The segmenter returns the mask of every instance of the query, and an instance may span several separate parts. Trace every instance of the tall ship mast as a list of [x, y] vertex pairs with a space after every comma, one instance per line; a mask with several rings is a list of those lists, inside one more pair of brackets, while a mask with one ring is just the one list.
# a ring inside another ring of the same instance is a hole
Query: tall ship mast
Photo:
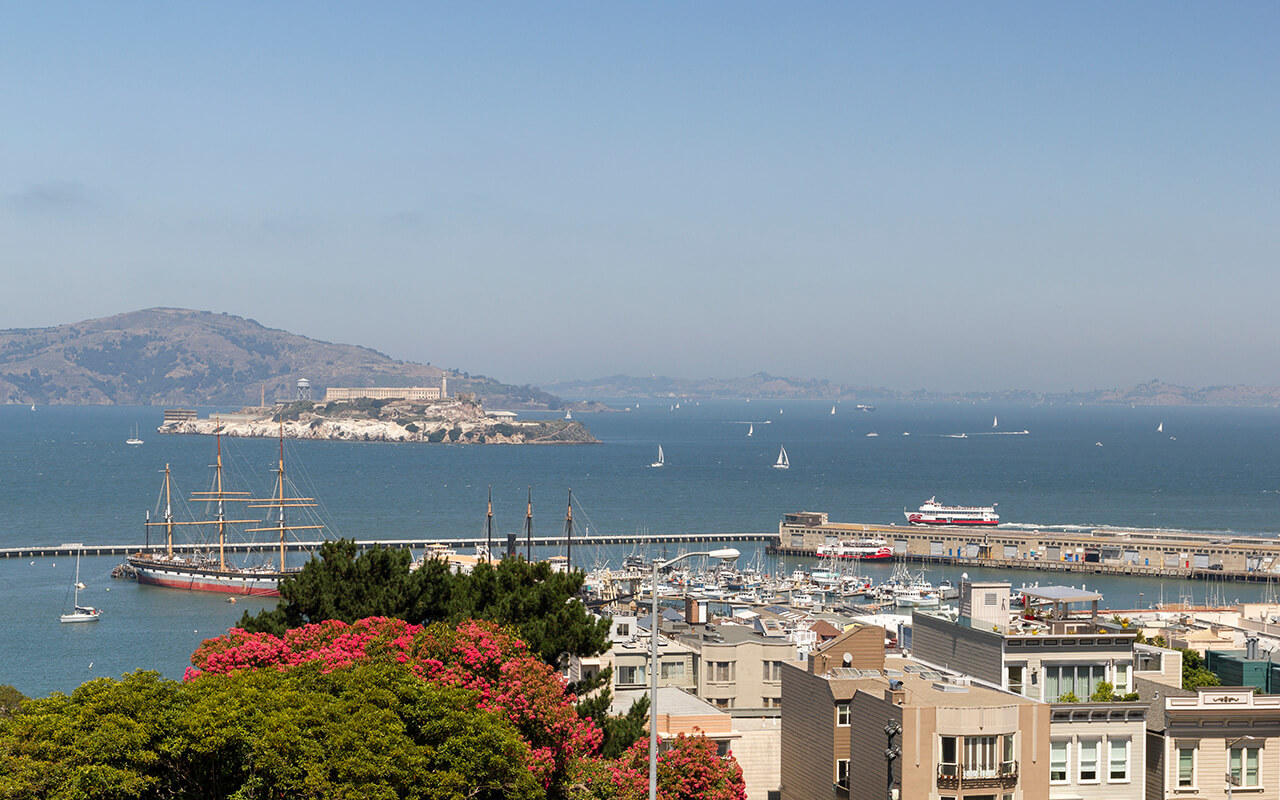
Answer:
[[[173, 482], [169, 463], [165, 465], [163, 486], [164, 514], [162, 521], [145, 523], [147, 529], [162, 528], [166, 537], [163, 553], [143, 551], [130, 555], [126, 560], [134, 570], [140, 583], [192, 590], [259, 596], [278, 596], [280, 579], [301, 569], [287, 567], [285, 542], [288, 531], [322, 529], [322, 525], [298, 525], [287, 523], [285, 509], [315, 507], [315, 499], [290, 496], [285, 476], [282, 424], [275, 490], [271, 499], [253, 499], [248, 492], [226, 490], [224, 486], [221, 435], [216, 435], [217, 449], [213, 487], [210, 491], [193, 492], [190, 497], [192, 501], [215, 505], [215, 511], [210, 519], [177, 521], [173, 512]], [[259, 565], [242, 567], [229, 564], [227, 557], [227, 533], [231, 525], [254, 525], [243, 529], [244, 533], [270, 531], [278, 534], [279, 560], [275, 563], [270, 559]], [[218, 537], [216, 554], [208, 551], [175, 552], [174, 536], [177, 526], [214, 526]], [[245, 503], [247, 507], [273, 509], [277, 513], [269, 514], [271, 525], [259, 519], [227, 519], [227, 503]]]

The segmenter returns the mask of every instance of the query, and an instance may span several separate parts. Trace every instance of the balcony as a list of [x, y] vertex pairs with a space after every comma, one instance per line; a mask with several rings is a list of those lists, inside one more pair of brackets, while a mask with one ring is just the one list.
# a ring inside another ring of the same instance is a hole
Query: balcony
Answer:
[[937, 787], [942, 790], [981, 789], [985, 788], [1002, 789], [1011, 789], [1017, 786], [1018, 773], [1017, 762], [1006, 762], [994, 767], [974, 767], [951, 764], [940, 764], [938, 768]]

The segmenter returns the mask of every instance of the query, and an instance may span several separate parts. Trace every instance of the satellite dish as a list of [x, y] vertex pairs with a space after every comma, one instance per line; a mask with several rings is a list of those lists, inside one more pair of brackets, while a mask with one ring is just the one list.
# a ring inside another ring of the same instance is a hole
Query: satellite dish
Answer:
[[846, 667], [851, 665], [852, 661], [852, 657], [851, 653], [847, 652], [843, 654], [843, 663]]

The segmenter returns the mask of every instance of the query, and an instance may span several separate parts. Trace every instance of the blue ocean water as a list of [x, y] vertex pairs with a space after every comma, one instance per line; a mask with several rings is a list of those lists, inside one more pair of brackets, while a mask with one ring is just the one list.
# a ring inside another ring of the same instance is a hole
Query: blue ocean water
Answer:
[[[902, 511], [934, 496], [948, 504], [997, 504], [1004, 524], [1071, 529], [1109, 525], [1272, 534], [1280, 507], [1280, 410], [1270, 409], [1145, 408], [1047, 405], [882, 404], [869, 414], [846, 404], [790, 401], [661, 401], [654, 399], [624, 412], [577, 415], [603, 443], [595, 446], [461, 446], [339, 442], [286, 442], [288, 470], [306, 494], [316, 496], [330, 535], [359, 538], [474, 537], [483, 535], [486, 493], [491, 485], [499, 537], [522, 527], [527, 490], [533, 489], [536, 535], [561, 532], [569, 489], [573, 491], [578, 532], [775, 532], [782, 513], [801, 510], [827, 511], [835, 522], [903, 523]], [[158, 408], [2, 406], [0, 410], [0, 545], [142, 542], [144, 513], [155, 513], [166, 463], [183, 495], [209, 486], [214, 453], [212, 438], [156, 435], [162, 412]], [[198, 643], [266, 602], [141, 586], [107, 577], [118, 557], [82, 561], [83, 600], [106, 610], [98, 624], [59, 625], [76, 565], [69, 559], [0, 559], [0, 611], [6, 624], [0, 652], [0, 680], [34, 696], [72, 688], [89, 678], [147, 668], [178, 678]], [[1081, 577], [1117, 608], [1188, 595], [1229, 599], [1261, 596], [1267, 586]], [[225, 440], [228, 481], [260, 495], [269, 492], [279, 445], [272, 440]], [[621, 559], [619, 549], [578, 547], [574, 563]], [[1018, 583], [1044, 576], [1002, 571], [989, 574]], [[772, 469], [780, 446], [787, 447], [791, 469]], [[124, 443], [136, 423], [146, 444], [132, 448]], [[667, 466], [650, 469], [661, 444]], [[937, 568], [931, 578], [959, 577]]]

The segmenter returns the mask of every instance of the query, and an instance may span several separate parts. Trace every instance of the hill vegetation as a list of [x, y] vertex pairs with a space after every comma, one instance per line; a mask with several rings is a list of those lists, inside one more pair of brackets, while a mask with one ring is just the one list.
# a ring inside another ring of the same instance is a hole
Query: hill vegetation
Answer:
[[271, 328], [238, 316], [174, 308], [154, 308], [53, 327], [0, 330], [0, 402], [29, 404], [226, 405], [258, 405], [264, 393], [268, 402], [295, 396], [297, 379], [308, 378], [319, 396], [327, 386], [404, 386], [437, 384], [443, 374], [449, 376], [450, 390], [472, 391], [495, 407], [561, 409], [560, 399], [532, 387], [512, 387], [489, 378], [474, 377], [425, 364], [397, 360], [367, 347], [330, 343]]

